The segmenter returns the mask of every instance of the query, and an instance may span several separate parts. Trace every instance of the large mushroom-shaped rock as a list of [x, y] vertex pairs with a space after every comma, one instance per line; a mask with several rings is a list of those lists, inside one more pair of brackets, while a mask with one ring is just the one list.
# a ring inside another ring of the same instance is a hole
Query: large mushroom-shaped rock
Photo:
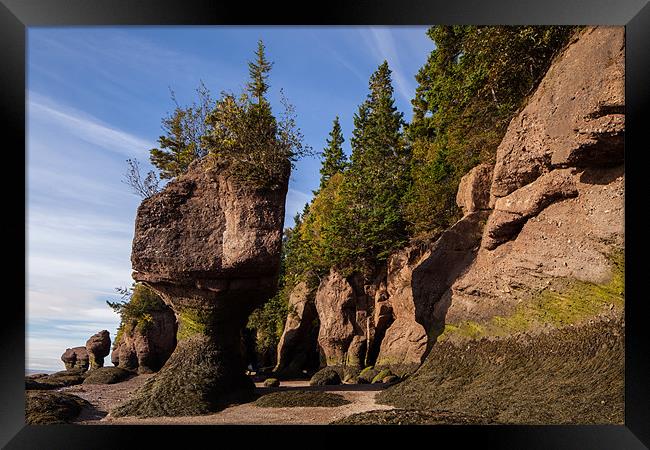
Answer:
[[69, 348], [62, 354], [61, 359], [65, 366], [66, 370], [76, 369], [80, 369], [87, 370], [89, 366], [89, 356], [88, 352], [85, 347], [79, 347]]
[[93, 369], [103, 367], [105, 357], [108, 356], [111, 348], [110, 333], [106, 330], [102, 330], [89, 338], [86, 343], [85, 347], [87, 351], [89, 359], [90, 369]]
[[229, 175], [229, 171], [217, 171], [201, 160], [192, 164], [185, 173], [169, 183], [164, 190], [143, 201], [137, 213], [132, 251], [133, 278], [157, 292], [174, 311], [178, 320], [177, 346], [163, 368], [147, 381], [129, 402], [112, 411], [112, 415], [169, 416], [203, 414], [249, 397], [255, 386], [245, 374], [245, 367], [241, 352], [241, 332], [251, 312], [276, 292], [280, 265], [280, 255], [285, 203], [290, 166], [287, 161], [285, 176], [271, 187], [257, 187]]

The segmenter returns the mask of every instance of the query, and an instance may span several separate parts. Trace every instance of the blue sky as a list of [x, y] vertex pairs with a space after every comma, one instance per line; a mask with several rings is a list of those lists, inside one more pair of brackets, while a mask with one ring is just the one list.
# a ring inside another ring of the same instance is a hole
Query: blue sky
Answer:
[[[201, 79], [216, 97], [223, 90], [239, 92], [247, 81], [247, 61], [251, 59], [258, 39], [264, 39], [269, 59], [274, 62], [269, 97], [273, 105], [279, 106], [279, 88], [296, 107], [297, 121], [307, 143], [319, 152], [324, 146], [334, 117], [339, 114], [348, 154], [353, 114], [366, 95], [369, 76], [385, 58], [393, 71], [396, 104], [408, 121], [411, 116], [410, 102], [416, 87], [414, 76], [434, 46], [421, 27], [142, 27], [32, 28], [28, 29], [27, 82], [27, 231], [28, 235], [27, 326], [27, 368], [41, 370], [63, 370], [60, 356], [66, 348], [84, 344], [89, 336], [102, 329], [110, 330], [112, 339], [120, 319], [104, 302], [116, 298], [114, 287], [131, 285], [130, 251], [135, 213], [140, 200], [121, 180], [126, 168], [125, 159], [136, 157], [148, 171], [148, 150], [155, 146], [161, 132], [160, 119], [173, 108], [169, 88], [173, 89], [181, 105], [191, 102]], [[318, 186], [320, 161], [317, 156], [299, 161], [290, 181], [285, 226], [291, 226], [293, 215], [311, 199], [311, 191]]]

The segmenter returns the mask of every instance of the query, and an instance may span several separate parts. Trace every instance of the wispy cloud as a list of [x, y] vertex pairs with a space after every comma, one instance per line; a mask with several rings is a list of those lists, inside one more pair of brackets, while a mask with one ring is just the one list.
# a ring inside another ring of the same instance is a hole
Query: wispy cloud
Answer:
[[319, 37], [319, 33], [313, 31], [311, 35], [320, 48], [324, 49], [330, 56], [354, 75], [359, 81], [365, 85], [368, 81], [368, 75], [364, 74], [358, 67], [345, 56], [343, 54], [339, 49], [334, 47], [328, 43], [328, 40], [322, 39]]
[[57, 103], [41, 94], [27, 91], [28, 113], [30, 120], [44, 120], [62, 127], [65, 131], [87, 142], [107, 150], [129, 157], [138, 156], [145, 157], [149, 149], [155, 146], [153, 143], [112, 127], [89, 115]]
[[390, 28], [382, 27], [372, 27], [359, 31], [365, 44], [377, 61], [380, 63], [385, 60], [388, 61], [390, 67], [393, 73], [393, 80], [399, 94], [408, 102], [412, 98], [415, 91], [415, 87], [413, 82], [403, 74], [402, 65], [396, 43]]

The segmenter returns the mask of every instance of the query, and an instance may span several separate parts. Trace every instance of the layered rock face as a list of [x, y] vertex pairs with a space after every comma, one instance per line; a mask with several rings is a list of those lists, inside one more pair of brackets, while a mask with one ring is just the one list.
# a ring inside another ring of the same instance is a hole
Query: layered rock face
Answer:
[[274, 371], [281, 376], [301, 376], [303, 369], [317, 368], [319, 363], [317, 343], [318, 327], [315, 323], [318, 319], [315, 303], [315, 288], [309, 286], [307, 282], [302, 282], [297, 284], [293, 289], [289, 297], [289, 313], [287, 317], [283, 333], [278, 344], [277, 363]]
[[89, 338], [86, 343], [85, 347], [89, 358], [89, 369], [93, 369], [103, 367], [105, 357], [109, 355], [111, 346], [110, 333], [106, 330], [102, 330]]
[[253, 383], [245, 376], [240, 344], [241, 332], [250, 313], [272, 295], [277, 288], [285, 200], [290, 167], [287, 162], [286, 176], [276, 188], [257, 189], [211, 169], [201, 160], [191, 165], [187, 172], [168, 184], [163, 191], [142, 202], [137, 213], [132, 253], [133, 277], [157, 292], [174, 311], [178, 320], [177, 347], [163, 368], [150, 379], [130, 402], [114, 411], [118, 415], [172, 415], [201, 414], [218, 408], [251, 392]]
[[130, 370], [135, 370], [139, 373], [150, 373], [158, 371], [165, 363], [175, 348], [177, 327], [175, 315], [171, 309], [151, 312], [151, 323], [143, 332], [136, 327], [122, 334], [111, 355], [111, 359], [114, 366]]
[[64, 363], [66, 370], [78, 369], [87, 370], [89, 366], [89, 357], [88, 352], [85, 347], [76, 347], [72, 348], [69, 348], [62, 354], [61, 359]]
[[554, 62], [525, 108], [511, 123], [498, 149], [491, 190], [491, 205], [495, 208], [488, 220], [476, 261], [454, 284], [438, 308], [438, 314], [445, 317], [448, 324], [457, 325], [469, 322], [484, 324], [497, 317], [508, 317], [540, 293], [554, 286], [558, 280], [574, 280], [601, 285], [611, 281], [614, 271], [613, 260], [622, 253], [624, 238], [624, 28], [589, 27]]

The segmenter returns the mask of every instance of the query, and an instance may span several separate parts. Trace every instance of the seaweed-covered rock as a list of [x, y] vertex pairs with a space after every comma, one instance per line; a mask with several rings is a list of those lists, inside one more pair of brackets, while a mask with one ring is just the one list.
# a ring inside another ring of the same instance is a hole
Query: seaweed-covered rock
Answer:
[[83, 383], [87, 373], [85, 369], [81, 368], [77, 368], [75, 369], [70, 369], [43, 376], [36, 378], [25, 377], [25, 386], [27, 390], [45, 390], [58, 389], [63, 387], [75, 385]]
[[341, 378], [337, 370], [331, 367], [325, 367], [313, 375], [310, 381], [310, 385], [313, 386], [338, 385], [341, 384]]
[[263, 383], [265, 387], [279, 387], [280, 385], [280, 381], [276, 378], [267, 378]]
[[283, 391], [265, 395], [256, 400], [254, 404], [259, 407], [337, 407], [351, 403], [341, 395], [327, 392], [301, 391]]
[[275, 293], [280, 266], [280, 254], [285, 203], [290, 165], [287, 161], [285, 176], [272, 187], [256, 187], [210, 167], [205, 160], [194, 161], [185, 173], [167, 184], [164, 190], [143, 201], [137, 212], [132, 253], [133, 277], [158, 293], [174, 311], [178, 320], [177, 346], [165, 364], [116, 414], [146, 416], [204, 414], [233, 402], [247, 400], [255, 389], [252, 381], [246, 377], [241, 348], [241, 330], [246, 324], [249, 314]]
[[388, 377], [393, 376], [392, 372], [388, 369], [382, 369], [372, 380], [372, 384], [381, 383], [385, 382], [383, 380]]
[[110, 333], [106, 330], [102, 330], [89, 338], [86, 343], [85, 347], [87, 351], [89, 359], [90, 370], [101, 367], [103, 367], [105, 357], [109, 355], [111, 347]]
[[69, 348], [62, 354], [61, 359], [64, 363], [66, 369], [80, 369], [87, 370], [89, 366], [89, 356], [88, 352], [85, 347], [79, 346], [80, 347]]
[[58, 424], [69, 423], [79, 415], [84, 407], [91, 407], [90, 403], [79, 397], [71, 394], [60, 392], [36, 391], [26, 391], [25, 414], [25, 420], [28, 425]]
[[252, 400], [254, 396], [254, 383], [247, 377], [232, 369], [239, 362], [231, 351], [223, 352], [221, 347], [215, 344], [214, 340], [199, 334], [196, 334], [180, 341], [172, 355], [160, 371], [153, 375], [128, 402], [112, 410], [110, 415], [117, 417], [137, 414], [144, 417], [167, 416], [180, 416], [199, 415], [218, 408], [222, 408], [232, 403]]
[[369, 367], [364, 368], [359, 374], [357, 378], [358, 383], [363, 384], [370, 384], [375, 377], [379, 372], [379, 370], [374, 368], [373, 366], [369, 366]]
[[90, 371], [84, 380], [83, 384], [114, 384], [125, 380], [136, 374], [134, 372], [117, 367], [102, 367], [94, 370]]
[[461, 413], [454, 413], [443, 410], [438, 410], [434, 411], [428, 410], [398, 409], [391, 410], [377, 410], [354, 414], [332, 422], [333, 425], [440, 425], [444, 424], [463, 425], [480, 425], [493, 424], [493, 421], [483, 416], [479, 416]]

